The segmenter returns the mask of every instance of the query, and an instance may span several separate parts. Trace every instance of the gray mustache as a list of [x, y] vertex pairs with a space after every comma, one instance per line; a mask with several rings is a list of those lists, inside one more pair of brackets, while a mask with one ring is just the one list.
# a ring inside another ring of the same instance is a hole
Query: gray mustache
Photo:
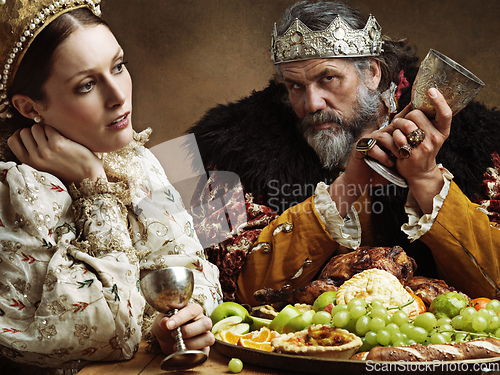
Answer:
[[307, 127], [313, 125], [318, 125], [322, 124], [326, 122], [334, 122], [338, 124], [342, 124], [342, 119], [336, 114], [332, 112], [328, 111], [322, 111], [320, 112], [310, 113], [305, 116], [302, 122], [303, 127]]

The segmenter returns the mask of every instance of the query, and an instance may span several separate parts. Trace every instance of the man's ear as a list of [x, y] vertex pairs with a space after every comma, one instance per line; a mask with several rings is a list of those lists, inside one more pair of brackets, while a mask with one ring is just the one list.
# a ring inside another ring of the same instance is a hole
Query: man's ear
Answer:
[[366, 84], [368, 88], [372, 90], [376, 90], [381, 80], [381, 74], [382, 74], [380, 66], [380, 61], [379, 61], [375, 59], [371, 59], [370, 62], [370, 70], [371, 74], [367, 79], [367, 80]]
[[36, 109], [37, 105], [32, 99], [25, 95], [21, 94], [14, 94], [11, 101], [14, 107], [18, 110], [20, 114], [27, 118], [32, 119], [36, 118], [34, 117], [40, 114]]

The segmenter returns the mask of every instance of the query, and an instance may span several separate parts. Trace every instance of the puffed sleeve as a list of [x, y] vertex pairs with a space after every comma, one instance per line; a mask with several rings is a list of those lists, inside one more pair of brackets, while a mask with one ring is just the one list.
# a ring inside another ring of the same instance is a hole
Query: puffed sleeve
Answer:
[[500, 298], [500, 254], [499, 250], [500, 232], [497, 223], [491, 221], [488, 215], [482, 207], [471, 202], [452, 180], [449, 193], [431, 228], [421, 239], [431, 250], [440, 273], [449, 284], [472, 297], [479, 297]]
[[141, 326], [144, 301], [138, 288], [139, 270], [137, 258], [133, 256], [126, 220], [126, 212], [115, 194], [116, 187], [104, 180], [93, 183], [87, 182], [82, 190], [74, 193], [74, 201], [62, 183], [50, 174], [39, 172], [28, 166], [2, 162], [0, 169], [0, 195], [1, 199], [0, 216], [0, 273], [3, 277], [0, 281], [0, 346], [1, 354], [16, 361], [40, 366], [72, 367], [77, 360], [114, 360], [131, 358], [137, 349], [141, 338]]
[[187, 212], [180, 195], [168, 180], [159, 162], [148, 149], [142, 147], [137, 150], [144, 175], [140, 185], [133, 198], [131, 215], [129, 215], [129, 219], [134, 246], [140, 256], [140, 265], [143, 273], [148, 271], [170, 266], [183, 266], [191, 269], [194, 274], [195, 285], [191, 301], [200, 304], [204, 309], [205, 315], [210, 315], [213, 310], [222, 300], [222, 294], [219, 279], [219, 272], [216, 266], [208, 261], [195, 231], [191, 215]]

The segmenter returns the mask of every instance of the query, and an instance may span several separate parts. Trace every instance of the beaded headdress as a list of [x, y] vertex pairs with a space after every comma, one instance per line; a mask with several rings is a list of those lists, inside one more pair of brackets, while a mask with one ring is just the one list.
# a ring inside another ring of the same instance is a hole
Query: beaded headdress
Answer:
[[274, 64], [311, 59], [322, 58], [357, 57], [379, 56], [382, 51], [382, 44], [381, 27], [371, 14], [363, 29], [354, 29], [338, 15], [327, 28], [321, 31], [313, 31], [297, 18], [283, 34], [284, 35], [278, 36], [276, 22], [274, 25], [272, 36], [271, 53]]
[[8, 98], [8, 93], [19, 65], [24, 55], [34, 39], [45, 27], [62, 14], [75, 9], [84, 7], [88, 7], [95, 15], [100, 16], [100, 0], [0, 0], [0, 77], [0, 120], [11, 116], [10, 110], [11, 104]]

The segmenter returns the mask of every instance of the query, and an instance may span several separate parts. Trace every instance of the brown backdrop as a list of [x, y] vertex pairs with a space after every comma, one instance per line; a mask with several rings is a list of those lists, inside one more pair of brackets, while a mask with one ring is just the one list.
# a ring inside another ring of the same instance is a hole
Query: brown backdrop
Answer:
[[[181, 136], [186, 129], [214, 105], [236, 100], [249, 94], [252, 90], [264, 88], [273, 72], [273, 67], [269, 60], [270, 35], [273, 24], [284, 10], [296, 1], [290, 0], [103, 0], [103, 18], [107, 20], [124, 49], [134, 81], [134, 126], [138, 131], [149, 126], [155, 129], [149, 146]], [[417, 47], [421, 59], [431, 47], [444, 53], [476, 74], [487, 84], [476, 99], [491, 107], [500, 105], [500, 94], [497, 89], [500, 79], [500, 68], [497, 60], [500, 47], [499, 24], [500, 0], [350, 0], [349, 4], [374, 15], [382, 26], [383, 33], [399, 38], [406, 38]]]

